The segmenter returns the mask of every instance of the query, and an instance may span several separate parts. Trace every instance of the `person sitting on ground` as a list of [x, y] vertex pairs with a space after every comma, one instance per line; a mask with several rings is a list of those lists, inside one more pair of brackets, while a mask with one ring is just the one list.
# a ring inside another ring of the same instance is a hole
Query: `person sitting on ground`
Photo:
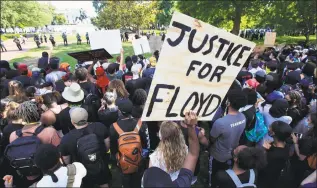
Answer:
[[132, 55], [132, 61], [133, 65], [131, 69], [131, 71], [133, 74], [133, 79], [137, 79], [140, 78], [140, 74], [142, 69], [142, 64], [138, 63], [138, 58], [135, 54], [133, 57]]
[[197, 124], [197, 117], [194, 112], [190, 111], [190, 112], [185, 113], [185, 120], [184, 124], [185, 124], [188, 130], [189, 142], [189, 146], [188, 153], [185, 158], [182, 168], [180, 170], [178, 177], [173, 182], [168, 173], [157, 167], [151, 167], [146, 170], [143, 176], [142, 184], [144, 188], [151, 187], [190, 187], [191, 185], [193, 174], [195, 170], [197, 161], [199, 156], [199, 151], [200, 149], [198, 139], [195, 131], [195, 127]]
[[299, 91], [291, 90], [285, 97], [285, 98], [288, 102], [289, 103], [289, 107], [287, 111], [287, 115], [291, 117], [292, 118], [292, 122], [290, 124], [293, 129], [298, 123], [298, 122], [304, 118], [304, 113], [303, 115], [304, 110], [303, 105], [301, 102], [301, 94]]
[[39, 86], [38, 87], [36, 94], [38, 96], [53, 92], [53, 84], [49, 82], [46, 82], [44, 83]]
[[146, 103], [147, 95], [146, 91], [142, 89], [137, 89], [134, 93], [132, 98], [133, 108], [132, 112], [132, 116], [136, 118], [141, 118], [143, 111], [145, 103]]
[[45, 112], [41, 114], [41, 122], [45, 125], [49, 126], [53, 126], [58, 132], [59, 130], [59, 135], [64, 135], [74, 128], [74, 127], [71, 122], [69, 114], [70, 109], [67, 103], [61, 104], [62, 97], [59, 92], [53, 91], [55, 92], [45, 94], [40, 97], [43, 105], [45, 106]]
[[268, 163], [266, 167], [259, 172], [259, 176], [258, 183], [259, 187], [264, 187], [262, 188], [271, 187], [282, 187], [288, 182], [280, 181], [280, 174], [281, 170], [285, 167], [286, 163], [289, 158], [290, 149], [286, 143], [286, 140], [291, 137], [292, 129], [287, 123], [280, 121], [276, 121], [272, 123], [269, 129], [269, 135], [272, 136], [274, 141], [272, 142], [265, 141], [263, 146], [266, 150], [267, 158]]
[[120, 64], [118, 72], [117, 70], [116, 72], [117, 68], [117, 64], [113, 63], [112, 63], [108, 65], [106, 74], [110, 82], [111, 81], [115, 79], [119, 79], [121, 80], [123, 73], [124, 75], [123, 70], [123, 60], [124, 62], [123, 53], [124, 53], [123, 49], [121, 49]]
[[49, 63], [49, 54], [46, 52], [42, 52], [42, 56], [43, 57], [39, 58], [38, 63], [38, 68], [42, 69], [46, 71], [48, 69]]
[[95, 185], [102, 187], [107, 187], [110, 182], [111, 178], [111, 173], [108, 166], [109, 162], [105, 154], [109, 152], [110, 144], [110, 140], [109, 133], [107, 129], [102, 123], [98, 122], [88, 122], [88, 113], [85, 109], [78, 107], [70, 109], [70, 115], [72, 124], [76, 127], [63, 137], [61, 143], [59, 147], [61, 154], [63, 160], [65, 164], [70, 164], [73, 162], [79, 162], [83, 164], [87, 170], [87, 174], [83, 181], [83, 187], [92, 187]]
[[63, 78], [61, 77], [64, 76], [66, 73], [62, 71], [59, 70], [59, 65], [60, 59], [56, 57], [52, 57], [51, 59], [50, 57], [50, 62], [49, 64], [51, 71], [50, 73], [46, 75], [46, 82], [54, 83], [53, 84], [55, 88], [55, 82]]
[[70, 86], [65, 87], [64, 91], [62, 92], [62, 96], [65, 101], [66, 99], [66, 103], [67, 101], [69, 107], [79, 107], [81, 106], [84, 99], [84, 92], [81, 88], [79, 84], [75, 82], [72, 82]]
[[23, 103], [23, 102], [28, 100], [23, 89], [23, 86], [21, 82], [14, 80], [13, 80], [8, 83], [8, 86], [9, 94], [6, 98], [2, 99], [1, 98], [1, 103], [7, 103], [11, 101], [13, 101], [19, 103]]
[[258, 71], [265, 71], [259, 67], [260, 62], [261, 61], [257, 59], [253, 59], [252, 61], [251, 59], [251, 67], [253, 67], [249, 70], [250, 74], [251, 72], [254, 78], [256, 73]]
[[28, 75], [29, 71], [27, 65], [25, 64], [19, 64], [18, 67], [18, 69], [20, 73], [20, 75], [12, 79], [15, 80], [16, 80], [22, 83], [23, 87], [26, 88], [29, 86], [31, 86], [31, 79]]
[[95, 85], [89, 81], [88, 80], [88, 72], [86, 68], [82, 67], [79, 68], [75, 70], [75, 75], [78, 81], [78, 83], [81, 87], [85, 93], [85, 97], [86, 96], [91, 93], [94, 94], [95, 92]]
[[225, 171], [219, 171], [216, 175], [216, 187], [223, 188], [249, 187], [257, 187], [257, 181], [258, 175], [257, 170], [263, 168], [266, 164], [266, 158], [265, 153], [262, 148], [258, 148], [248, 147], [243, 145], [239, 145], [236, 149], [233, 150], [233, 162], [234, 160], [233, 168]]
[[115, 91], [117, 95], [116, 104], [117, 106], [120, 103], [126, 103], [124, 102], [128, 101], [132, 102], [129, 99], [129, 93], [126, 89], [122, 81], [117, 79], [112, 81], [111, 81], [108, 87], [108, 89], [113, 90]]
[[156, 68], [155, 68], [157, 63], [156, 60], [156, 58], [154, 57], [150, 57], [149, 59], [150, 63], [150, 67], [144, 70], [142, 74], [142, 77], [150, 78], [152, 79], [154, 75]]
[[115, 103], [117, 98], [117, 95], [115, 91], [109, 89], [104, 95], [103, 99], [102, 100], [102, 104], [98, 112], [98, 115], [101, 122], [108, 128], [109, 128], [111, 124], [117, 121], [119, 116], [118, 108]]
[[128, 61], [127, 63], [126, 61], [126, 66], [127, 72], [122, 75], [122, 80], [124, 84], [125, 84], [129, 81], [133, 79], [133, 72], [132, 74], [131, 69], [133, 65], [132, 61]]
[[32, 67], [32, 71], [31, 84], [32, 86], [36, 86], [37, 87], [43, 84], [44, 82], [45, 84], [45, 81], [42, 76], [41, 71], [41, 69], [36, 67], [34, 67], [33, 69]]

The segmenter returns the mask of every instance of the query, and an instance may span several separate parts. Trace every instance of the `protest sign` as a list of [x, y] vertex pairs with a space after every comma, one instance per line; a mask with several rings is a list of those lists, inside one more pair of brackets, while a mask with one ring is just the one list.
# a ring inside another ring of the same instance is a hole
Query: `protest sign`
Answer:
[[148, 40], [145, 38], [138, 38], [140, 39], [133, 40], [132, 43], [135, 55], [138, 55], [151, 52]]
[[113, 57], [103, 48], [99, 49], [84, 51], [68, 53], [68, 55], [78, 60], [79, 61], [83, 62], [92, 61], [95, 59], [101, 60], [106, 59], [112, 59]]
[[264, 46], [269, 47], [273, 47], [275, 44], [276, 36], [276, 32], [266, 32], [265, 35]]
[[150, 50], [151, 48], [151, 53], [153, 53], [157, 50], [160, 51], [163, 43], [162, 39], [161, 41], [162, 37], [160, 36], [153, 36], [151, 35], [149, 40]]
[[184, 120], [184, 113], [189, 110], [193, 110], [197, 112], [199, 120], [204, 121], [210, 121], [226, 94], [234, 80], [255, 46], [255, 44], [237, 36], [183, 14], [175, 12], [173, 17], [165, 39], [156, 69], [142, 116], [143, 121]]
[[103, 48], [111, 54], [119, 54], [122, 47], [120, 32], [119, 30], [104, 30], [100, 31], [97, 31], [89, 32], [89, 36], [91, 48], [91, 50]]

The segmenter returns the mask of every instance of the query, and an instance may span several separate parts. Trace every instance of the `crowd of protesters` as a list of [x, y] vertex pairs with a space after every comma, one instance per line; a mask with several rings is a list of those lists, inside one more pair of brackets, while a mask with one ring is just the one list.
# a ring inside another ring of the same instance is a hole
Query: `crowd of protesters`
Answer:
[[316, 187], [317, 137], [316, 96], [317, 88], [316, 51], [299, 47], [287, 46], [282, 49], [267, 48], [264, 52], [256, 52], [252, 53], [233, 83], [222, 103], [208, 125], [198, 121], [195, 112], [191, 111], [186, 113], [184, 121], [144, 122], [140, 120], [160, 54], [156, 52], [148, 60], [142, 56], [123, 57], [123, 51], [114, 63], [106, 59], [90, 62], [79, 62], [73, 71], [67, 62], [62, 62], [56, 57], [49, 57], [48, 53], [44, 52], [38, 62], [38, 66], [30, 70], [26, 64], [14, 63], [12, 69], [7, 61], [0, 61], [1, 85], [1, 174], [6, 187], [95, 187], [111, 187], [113, 178], [112, 169], [119, 168], [122, 187], [189, 187], [196, 183], [200, 170], [200, 154], [205, 151], [209, 151], [209, 185], [205, 186], [225, 188], [243, 187], [278, 188]]

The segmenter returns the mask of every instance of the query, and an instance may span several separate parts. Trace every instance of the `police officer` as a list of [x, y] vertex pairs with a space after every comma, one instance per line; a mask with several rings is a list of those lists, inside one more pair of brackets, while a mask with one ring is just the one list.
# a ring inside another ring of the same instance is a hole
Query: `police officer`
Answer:
[[42, 45], [43, 42], [43, 38], [42, 33], [40, 36], [40, 41]]
[[65, 31], [62, 35], [63, 40], [64, 44], [64, 46], [67, 46], [68, 45], [66, 32]]
[[34, 35], [34, 41], [35, 41], [38, 48], [40, 48], [40, 40], [38, 35], [36, 35], [38, 34]]
[[13, 42], [15, 42], [19, 50], [21, 51], [22, 49], [20, 42], [20, 40], [16, 37], [15, 36]]
[[53, 36], [51, 34], [49, 38], [49, 39], [51, 42], [53, 47], [55, 47], [55, 41]]
[[90, 44], [90, 41], [89, 36], [87, 31], [86, 34], [86, 38], [87, 44]]
[[44, 39], [45, 43], [47, 43], [47, 39], [46, 35], [44, 35]]
[[81, 44], [81, 37], [78, 32], [76, 38], [77, 36], [77, 45], [80, 44]]

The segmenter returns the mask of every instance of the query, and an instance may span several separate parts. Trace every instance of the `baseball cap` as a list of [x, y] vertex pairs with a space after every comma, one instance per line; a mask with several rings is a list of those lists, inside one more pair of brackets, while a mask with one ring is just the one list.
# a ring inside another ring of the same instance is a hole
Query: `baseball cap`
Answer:
[[255, 75], [260, 77], [265, 78], [266, 74], [267, 73], [263, 70], [258, 70], [255, 74]]
[[130, 100], [125, 100], [118, 102], [118, 104], [117, 105], [119, 109], [123, 115], [128, 115], [132, 113], [133, 104], [132, 103]]
[[143, 178], [143, 187], [175, 187], [175, 185], [173, 185], [173, 183], [170, 177], [166, 172], [161, 169], [157, 167], [151, 167], [145, 171]]
[[79, 126], [84, 125], [86, 125], [88, 121], [87, 122], [88, 118], [88, 113], [84, 108], [78, 107], [73, 107], [75, 108], [71, 108], [69, 112], [70, 114], [71, 121], [75, 124]]

